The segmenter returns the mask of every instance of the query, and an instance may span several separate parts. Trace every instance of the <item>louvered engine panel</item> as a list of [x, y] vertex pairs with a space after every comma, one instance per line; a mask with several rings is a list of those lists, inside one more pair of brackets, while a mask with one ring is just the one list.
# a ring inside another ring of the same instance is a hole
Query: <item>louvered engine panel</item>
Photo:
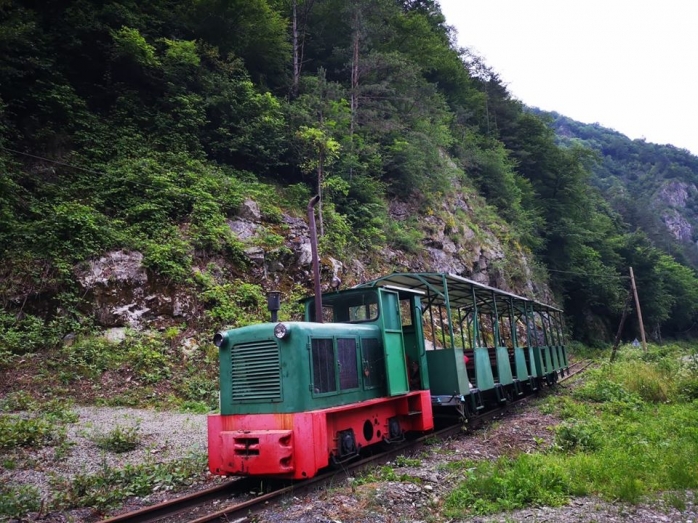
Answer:
[[231, 355], [231, 366], [232, 400], [236, 402], [261, 401], [281, 401], [280, 355], [278, 346], [275, 341], [266, 341], [243, 343], [234, 346]]

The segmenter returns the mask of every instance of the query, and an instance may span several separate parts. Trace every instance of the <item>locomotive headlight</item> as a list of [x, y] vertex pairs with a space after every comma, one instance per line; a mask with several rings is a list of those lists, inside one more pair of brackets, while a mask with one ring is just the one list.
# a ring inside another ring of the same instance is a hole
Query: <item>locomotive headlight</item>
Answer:
[[284, 324], [282, 323], [278, 323], [274, 328], [274, 334], [276, 338], [281, 339], [285, 338], [289, 335], [289, 331], [288, 327]]
[[227, 333], [225, 332], [219, 332], [214, 335], [213, 341], [214, 345], [220, 348], [224, 343], [227, 339]]

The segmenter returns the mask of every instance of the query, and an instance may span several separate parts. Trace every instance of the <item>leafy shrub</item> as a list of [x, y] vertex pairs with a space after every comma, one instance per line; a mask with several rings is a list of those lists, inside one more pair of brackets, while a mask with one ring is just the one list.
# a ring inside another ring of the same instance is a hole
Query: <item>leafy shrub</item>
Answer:
[[95, 209], [87, 205], [75, 202], [67, 202], [54, 205], [49, 216], [43, 223], [43, 240], [49, 247], [55, 255], [63, 255], [69, 260], [74, 261], [81, 260], [99, 253], [105, 248], [111, 245], [115, 236], [106, 217]]
[[592, 401], [598, 403], [610, 402], [614, 401], [637, 402], [638, 398], [626, 390], [622, 385], [615, 382], [602, 379], [590, 379], [572, 393], [574, 398]]
[[198, 402], [207, 405], [207, 410], [211, 410], [217, 408], [218, 402], [218, 380], [214, 377], [208, 377], [200, 375], [188, 376], [181, 385], [177, 387], [177, 390], [186, 401], [191, 402]]
[[279, 313], [279, 319], [283, 321], [298, 321], [303, 318], [304, 310], [304, 305], [298, 302], [307, 295], [306, 289], [297, 284], [288, 292], [289, 293], [284, 295]]
[[562, 423], [555, 428], [555, 444], [557, 448], [563, 451], [568, 452], [582, 451], [583, 452], [597, 450], [601, 444], [601, 429], [599, 425], [595, 424], [576, 421], [570, 421]]
[[0, 415], [0, 449], [11, 449], [19, 447], [38, 447], [52, 444], [56, 444], [65, 439], [65, 431], [56, 426], [48, 420], [44, 419], [32, 418], [25, 419], [18, 416]]
[[311, 190], [309, 186], [303, 183], [296, 183], [283, 188], [282, 193], [284, 200], [293, 206], [301, 209], [305, 209], [311, 197]]
[[567, 396], [556, 396], [548, 396], [541, 404], [541, 412], [548, 414], [556, 414], [563, 419], [583, 419], [588, 417], [591, 411], [590, 406], [582, 402], [577, 401]]
[[172, 356], [165, 353], [167, 347], [161, 338], [154, 336], [135, 336], [127, 340], [128, 351], [126, 355], [125, 363], [129, 365], [139, 378], [146, 383], [153, 384], [170, 377], [172, 369]]
[[81, 377], [97, 378], [105, 371], [125, 367], [133, 372], [135, 376], [146, 383], [156, 383], [171, 376], [172, 358], [166, 352], [169, 344], [167, 339], [158, 335], [145, 335], [128, 333], [126, 339], [118, 345], [111, 343], [103, 337], [87, 337], [78, 339], [73, 345], [62, 348], [61, 353], [64, 359], [58, 364], [60, 373], [67, 382]]
[[217, 284], [209, 274], [201, 274], [198, 279], [205, 289], [200, 296], [207, 307], [206, 316], [216, 324], [240, 327], [254, 323], [265, 317], [266, 297], [261, 287], [256, 284], [247, 283], [237, 280], [233, 283]]
[[200, 401], [194, 401], [189, 400], [182, 402], [180, 407], [183, 412], [193, 413], [198, 414], [205, 414], [210, 412], [215, 409], [212, 409], [206, 402]]
[[391, 221], [388, 228], [388, 233], [389, 243], [392, 247], [406, 251], [406, 252], [415, 253], [419, 252], [422, 247], [423, 233], [414, 222], [409, 221], [405, 222], [399, 222]]
[[688, 376], [679, 379], [676, 383], [676, 392], [679, 400], [686, 401], [698, 400], [698, 377]]
[[158, 61], [155, 55], [155, 51], [154, 47], [147, 43], [145, 39], [137, 29], [124, 26], [120, 29], [112, 32], [112, 36], [115, 46], [115, 53], [119, 56], [133, 60], [136, 63], [145, 67], [155, 67], [159, 65]]
[[62, 423], [72, 423], [78, 420], [78, 415], [71, 410], [72, 402], [60, 399], [56, 399], [37, 401], [29, 393], [22, 391], [9, 393], [4, 399], [0, 400], [0, 411], [9, 412], [22, 412], [39, 413], [46, 421]]
[[663, 401], [666, 397], [666, 391], [668, 386], [667, 377], [642, 362], [620, 362], [616, 364], [604, 363], [601, 367], [590, 372], [583, 385], [573, 392], [573, 398], [601, 403], [618, 408], [635, 408], [640, 406], [644, 400], [649, 401]]
[[32, 411], [36, 409], [37, 403], [31, 395], [24, 391], [18, 391], [7, 394], [7, 396], [0, 401], [0, 411], [7, 412]]
[[485, 514], [525, 507], [530, 505], [559, 506], [566, 503], [572, 488], [568, 471], [560, 463], [549, 461], [541, 461], [537, 456], [523, 455], [513, 461], [503, 457], [495, 462], [463, 463], [463, 467], [467, 472], [467, 479], [449, 494], [445, 501], [445, 514], [450, 517], [460, 518], [467, 513]]
[[77, 422], [79, 418], [78, 414], [71, 410], [73, 405], [71, 400], [65, 400], [56, 398], [47, 401], [43, 401], [39, 403], [36, 410], [48, 420], [60, 423], [73, 423]]
[[401, 455], [396, 458], [395, 462], [398, 467], [419, 467], [421, 464], [421, 460], [414, 458], [409, 458]]
[[48, 328], [43, 320], [35, 316], [28, 314], [24, 314], [19, 317], [4, 311], [0, 311], [0, 352], [5, 353], [10, 353], [10, 358], [1, 365], [7, 365], [13, 354], [16, 355], [35, 352], [39, 349], [57, 342], [56, 332]]
[[176, 64], [182, 65], [197, 66], [200, 64], [200, 59], [197, 53], [195, 41], [170, 40], [164, 37], [163, 41], [167, 47], [165, 54], [166, 59]]
[[255, 244], [262, 247], [266, 250], [270, 250], [279, 248], [284, 247], [284, 237], [268, 230], [264, 229], [258, 236], [254, 241]]
[[98, 448], [111, 452], [118, 453], [123, 453], [131, 451], [135, 449], [139, 446], [141, 439], [138, 427], [122, 427], [118, 426], [107, 433], [93, 435], [92, 439]]
[[176, 227], [164, 228], [157, 237], [144, 241], [141, 247], [144, 252], [143, 262], [144, 266], [173, 281], [183, 281], [191, 274], [191, 247], [181, 236]]
[[676, 348], [669, 344], [660, 346], [656, 345], [649, 345], [648, 350], [640, 353], [631, 349], [622, 352], [625, 354], [633, 354], [633, 352], [640, 355], [640, 360], [647, 362], [658, 362], [667, 358]]
[[663, 347], [650, 346], [648, 351], [629, 350], [622, 354], [618, 362], [611, 366], [604, 366], [605, 376], [612, 381], [621, 384], [623, 388], [645, 401], [652, 403], [660, 403], [670, 401], [681, 401], [678, 385], [685, 378], [695, 375], [683, 362], [690, 361], [690, 357], [686, 361], [685, 351], [681, 347], [674, 345], [668, 345]]
[[63, 358], [62, 365], [72, 372], [74, 377], [78, 375], [89, 376], [97, 376], [104, 371], [115, 367], [123, 360], [123, 349], [109, 343], [109, 341], [102, 337], [84, 337], [76, 340], [72, 345], [61, 348], [61, 354]]
[[190, 227], [188, 233], [195, 248], [209, 252], [226, 254], [229, 260], [240, 266], [244, 266], [243, 246], [234, 235], [227, 223], [220, 203], [216, 201], [211, 196], [195, 203], [190, 216]]
[[0, 520], [3, 516], [11, 519], [24, 520], [21, 518], [31, 512], [36, 512], [40, 510], [41, 504], [41, 500], [39, 492], [35, 487], [27, 485], [17, 485], [2, 483], [0, 485]]
[[323, 205], [324, 229], [325, 233], [324, 236], [318, 238], [318, 248], [321, 253], [326, 253], [338, 256], [346, 255], [348, 246], [352, 243], [356, 243], [352, 228], [345, 216], [336, 212], [334, 205], [326, 201]]
[[18, 355], [14, 354], [8, 350], [4, 347], [0, 347], [0, 369], [6, 368], [10, 368], [18, 357]]

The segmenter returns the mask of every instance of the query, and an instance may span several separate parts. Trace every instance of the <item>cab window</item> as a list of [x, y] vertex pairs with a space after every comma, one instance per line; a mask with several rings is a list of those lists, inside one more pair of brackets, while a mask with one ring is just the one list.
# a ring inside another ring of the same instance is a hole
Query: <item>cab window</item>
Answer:
[[[372, 290], [364, 292], [353, 292], [344, 294], [330, 295], [323, 296], [323, 320], [326, 322], [337, 323], [356, 323], [374, 321], [378, 318], [379, 314], [378, 296], [376, 292]], [[307, 303], [308, 311], [307, 317], [313, 320], [315, 316], [315, 305], [313, 300]]]

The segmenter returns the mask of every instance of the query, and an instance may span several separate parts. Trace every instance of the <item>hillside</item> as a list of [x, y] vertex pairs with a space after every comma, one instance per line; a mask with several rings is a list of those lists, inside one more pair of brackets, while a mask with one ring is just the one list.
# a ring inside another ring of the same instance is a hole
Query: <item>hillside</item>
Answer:
[[[493, 71], [469, 51], [454, 47], [454, 36], [435, 1], [243, 0], [158, 1], [75, 1], [58, 3], [13, 2], [0, 5], [0, 254], [4, 262], [0, 268], [0, 350], [6, 364], [24, 355], [83, 350], [105, 332], [118, 341], [127, 336], [131, 348], [147, 346], [153, 359], [205, 351], [211, 331], [266, 318], [264, 292], [277, 287], [284, 293], [284, 318], [297, 314], [295, 299], [310, 289], [305, 205], [312, 194], [322, 192], [320, 223], [324, 282], [337, 275], [345, 286], [393, 270], [449, 271], [564, 306], [572, 337], [602, 344], [614, 331], [626, 295], [628, 265], [636, 269], [647, 326], [654, 334], [675, 335], [690, 329], [698, 313], [698, 282], [693, 271], [653, 243], [651, 234], [636, 230], [590, 183], [588, 151], [558, 145], [545, 120], [524, 110]], [[126, 348], [122, 360], [106, 361], [80, 353], [90, 372], [129, 361]], [[628, 323], [628, 336], [636, 336], [636, 324]], [[147, 370], [148, 361], [130, 362]]]
[[597, 156], [590, 166], [593, 183], [632, 229], [638, 228], [646, 232], [653, 242], [691, 267], [698, 268], [698, 249], [696, 245], [698, 238], [698, 158], [687, 151], [672, 146], [649, 143], [644, 140], [632, 140], [618, 132], [595, 124], [584, 124], [554, 113], [539, 113], [551, 118], [553, 127], [561, 143], [567, 146], [577, 144], [591, 149]]

